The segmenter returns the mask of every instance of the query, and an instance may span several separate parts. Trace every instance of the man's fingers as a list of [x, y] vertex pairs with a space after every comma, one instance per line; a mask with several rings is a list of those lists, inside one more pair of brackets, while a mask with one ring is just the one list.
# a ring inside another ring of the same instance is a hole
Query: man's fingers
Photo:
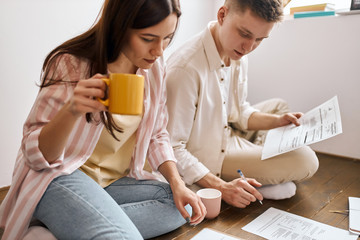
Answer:
[[260, 183], [256, 180], [252, 178], [247, 178], [248, 183], [253, 186], [256, 187], [260, 187], [263, 185]]
[[263, 198], [259, 191], [254, 187], [259, 187], [262, 185], [259, 183], [254, 179], [248, 179], [248, 181], [246, 182], [241, 180], [242, 182], [242, 189], [243, 193], [241, 195], [243, 198], [249, 201], [254, 202], [257, 200], [262, 200]]

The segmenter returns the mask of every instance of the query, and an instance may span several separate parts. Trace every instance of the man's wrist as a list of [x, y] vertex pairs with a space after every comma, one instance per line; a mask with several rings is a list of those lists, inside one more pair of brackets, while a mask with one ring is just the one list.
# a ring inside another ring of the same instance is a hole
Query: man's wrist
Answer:
[[220, 178], [211, 173], [208, 173], [201, 179], [197, 182], [195, 183], [198, 185], [202, 187], [209, 188], [213, 188], [217, 189], [221, 191], [223, 187], [223, 186], [226, 182]]

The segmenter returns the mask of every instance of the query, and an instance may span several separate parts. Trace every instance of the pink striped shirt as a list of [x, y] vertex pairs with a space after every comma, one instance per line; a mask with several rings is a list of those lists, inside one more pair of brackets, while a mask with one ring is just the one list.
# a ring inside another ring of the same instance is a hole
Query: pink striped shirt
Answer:
[[[24, 125], [22, 143], [16, 160], [11, 187], [0, 207], [0, 227], [5, 228], [2, 240], [13, 239], [21, 239], [26, 232], [35, 208], [50, 182], [56, 177], [72, 173], [84, 163], [92, 154], [103, 128], [103, 124], [87, 123], [84, 117], [80, 118], [76, 123], [60, 158], [51, 165], [47, 162], [38, 147], [38, 138], [42, 127], [46, 125], [72, 96], [75, 84], [66, 83], [53, 85], [42, 89], [38, 94], [37, 98]], [[129, 176], [139, 179], [156, 179], [155, 175], [143, 170], [146, 158], [155, 172], [163, 162], [170, 160], [175, 161], [166, 126], [168, 118], [165, 104], [166, 98], [166, 90], [164, 82], [164, 66], [163, 59], [158, 59], [150, 70], [139, 69], [137, 73], [145, 76], [144, 108], [144, 114], [139, 126], [136, 136], [136, 143], [130, 166]], [[56, 71], [56, 79], [59, 77], [67, 82], [88, 78], [88, 61], [66, 54], [58, 59], [58, 67]], [[94, 117], [99, 120], [99, 113]]]

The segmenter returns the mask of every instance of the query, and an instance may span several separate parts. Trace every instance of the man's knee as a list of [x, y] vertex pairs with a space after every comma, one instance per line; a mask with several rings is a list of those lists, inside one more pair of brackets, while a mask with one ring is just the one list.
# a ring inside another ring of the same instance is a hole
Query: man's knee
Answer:
[[284, 99], [280, 98], [272, 98], [253, 105], [254, 108], [258, 109], [262, 112], [273, 114], [277, 114], [279, 115], [290, 112], [290, 109], [288, 103]]
[[311, 147], [306, 146], [297, 150], [296, 149], [299, 160], [298, 158], [297, 164], [298, 174], [298, 179], [295, 180], [298, 182], [303, 181], [310, 178], [315, 174], [318, 169], [319, 165], [319, 162], [315, 152], [310, 148]]
[[272, 113], [271, 111], [271, 113], [280, 115], [285, 113], [290, 112], [290, 108], [289, 107], [288, 102], [283, 99], [279, 98], [274, 98], [269, 100], [273, 102], [273, 104], [274, 108]]

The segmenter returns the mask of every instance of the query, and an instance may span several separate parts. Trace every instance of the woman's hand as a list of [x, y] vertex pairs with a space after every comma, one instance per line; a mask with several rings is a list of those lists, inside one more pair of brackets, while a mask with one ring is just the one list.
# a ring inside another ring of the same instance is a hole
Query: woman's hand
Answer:
[[106, 111], [106, 107], [96, 99], [104, 97], [105, 83], [100, 79], [104, 76], [97, 74], [89, 79], [81, 80], [78, 82], [74, 90], [74, 94], [70, 100], [58, 111], [54, 118], [42, 128], [39, 137], [39, 148], [46, 159], [50, 163], [54, 162], [61, 155], [76, 121], [78, 120], [79, 116], [88, 112], [93, 112]]
[[88, 79], [80, 80], [77, 84], [74, 90], [74, 94], [69, 103], [69, 109], [71, 113], [75, 116], [79, 116], [85, 113], [89, 112], [93, 113], [107, 110], [105, 106], [96, 99], [105, 97], [106, 84], [100, 79], [105, 77], [101, 74], [97, 74], [92, 77]]
[[[179, 174], [177, 170], [175, 162], [171, 161], [166, 161], [160, 165], [158, 169], [165, 178], [169, 182], [173, 195], [174, 202], [181, 215], [188, 221], [188, 219], [191, 225], [196, 225], [200, 223], [204, 218], [206, 214], [206, 209], [199, 196], [186, 187]], [[188, 203], [192, 208], [192, 216], [186, 211], [185, 207]]]
[[[175, 186], [171, 185], [174, 201], [176, 206], [180, 212], [183, 217], [190, 220], [190, 224], [192, 225], [196, 225], [200, 223], [204, 218], [206, 214], [206, 209], [199, 196], [188, 188], [186, 187], [184, 183], [181, 183]], [[192, 215], [191, 217], [184, 207], [188, 204], [192, 207]]]

